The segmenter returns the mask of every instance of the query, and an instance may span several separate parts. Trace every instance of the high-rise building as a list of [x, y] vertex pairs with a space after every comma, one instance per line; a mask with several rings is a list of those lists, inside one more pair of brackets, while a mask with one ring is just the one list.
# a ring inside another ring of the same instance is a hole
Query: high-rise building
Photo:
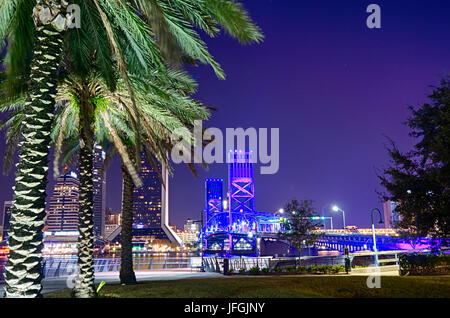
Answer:
[[133, 224], [134, 230], [133, 235], [141, 237], [146, 236], [152, 236], [158, 239], [165, 239], [182, 244], [181, 240], [169, 226], [169, 180], [168, 171], [164, 165], [160, 166], [164, 184], [162, 184], [157, 172], [148, 162], [144, 155], [142, 156], [140, 177], [143, 183], [142, 188], [135, 188], [134, 193], [134, 199], [133, 214], [134, 220]]
[[397, 222], [398, 222], [402, 219], [396, 210], [396, 209], [398, 205], [397, 202], [393, 202], [393, 201], [388, 200], [384, 202], [383, 203], [384, 216], [385, 224], [385, 228], [394, 228]]
[[106, 208], [105, 211], [105, 225], [121, 225], [122, 217], [122, 216], [121, 212], [112, 212], [110, 208]]
[[148, 163], [146, 159], [142, 159], [140, 176], [143, 183], [142, 187], [134, 189], [134, 195], [133, 218], [134, 222], [133, 227], [138, 228], [161, 227], [162, 189], [161, 183], [157, 173]]
[[93, 166], [93, 192], [94, 196], [93, 200], [94, 227], [94, 231], [95, 235], [101, 236], [105, 236], [105, 220], [106, 198], [106, 174], [103, 168], [103, 164], [105, 157], [105, 153], [101, 146], [97, 145], [94, 147]]
[[1, 218], [0, 217], [2, 231], [1, 233], [2, 235], [3, 240], [4, 239], [8, 237], [8, 233], [10, 228], [10, 220], [12, 208], [12, 201], [5, 201], [4, 203], [3, 212]]
[[79, 181], [75, 172], [67, 172], [66, 174], [58, 178], [53, 190], [53, 194], [50, 198], [47, 220], [48, 231], [78, 231], [79, 198]]
[[187, 219], [184, 225], [184, 232], [188, 232], [195, 233], [200, 231], [200, 226], [199, 222], [194, 220], [188, 219]]

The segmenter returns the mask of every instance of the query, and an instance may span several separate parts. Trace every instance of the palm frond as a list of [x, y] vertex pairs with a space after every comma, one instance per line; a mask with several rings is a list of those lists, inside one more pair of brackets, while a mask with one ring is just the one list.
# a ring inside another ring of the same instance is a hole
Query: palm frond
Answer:
[[109, 115], [105, 112], [101, 112], [101, 117], [113, 141], [116, 148], [122, 159], [122, 161], [133, 181], [133, 182], [137, 188], [141, 187], [143, 185], [142, 180], [140, 180], [139, 176], [128, 154], [127, 149], [121, 140], [117, 133], [112, 126], [109, 120]]
[[147, 21], [156, 39], [156, 41], [162, 56], [167, 63], [171, 63], [177, 66], [181, 63], [181, 49], [169, 28], [162, 9], [156, 0], [137, 0], [137, 4]]
[[14, 15], [16, 12], [17, 0], [0, 0], [0, 39], [2, 39], [6, 38], [9, 31], [10, 31], [12, 22]]
[[64, 139], [66, 138], [67, 124], [68, 116], [72, 108], [66, 107], [61, 116], [61, 120], [56, 122], [60, 123], [56, 140], [54, 150], [53, 173], [53, 175], [55, 179], [59, 177], [60, 175], [59, 167], [59, 163], [62, 152], [62, 148]]
[[215, 20], [233, 37], [237, 38], [242, 44], [256, 43], [260, 43], [264, 38], [261, 30], [251, 19], [241, 3], [236, 1], [222, 0], [204, 0], [204, 7]]
[[224, 72], [220, 65], [209, 52], [205, 43], [194, 29], [192, 24], [185, 20], [178, 10], [177, 10], [162, 3], [160, 4], [163, 9], [163, 13], [166, 19], [168, 27], [177, 40], [178, 44], [183, 49], [183, 53], [194, 59], [199, 61], [202, 63], [210, 65], [213, 69], [217, 77], [221, 79], [225, 78]]

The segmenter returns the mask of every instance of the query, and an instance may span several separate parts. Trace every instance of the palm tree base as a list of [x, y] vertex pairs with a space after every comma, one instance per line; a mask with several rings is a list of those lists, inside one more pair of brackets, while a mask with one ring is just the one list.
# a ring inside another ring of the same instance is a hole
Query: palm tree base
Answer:
[[120, 283], [123, 285], [133, 285], [137, 284], [137, 281], [134, 272], [127, 274], [120, 273]]
[[78, 288], [74, 288], [71, 292], [71, 298], [97, 298], [98, 296], [98, 295], [95, 290], [84, 289]]

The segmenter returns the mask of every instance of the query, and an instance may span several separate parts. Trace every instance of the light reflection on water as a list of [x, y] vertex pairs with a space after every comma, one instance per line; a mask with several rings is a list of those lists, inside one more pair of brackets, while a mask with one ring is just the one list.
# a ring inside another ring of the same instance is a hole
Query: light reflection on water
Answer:
[[[133, 253], [133, 258], [135, 263], [140, 263], [147, 264], [151, 262], [156, 269], [163, 268], [163, 264], [172, 264], [166, 268], [177, 268], [183, 264], [187, 264], [190, 257], [199, 257], [198, 253], [182, 252], [153, 252], [151, 253]], [[43, 259], [45, 263], [50, 264], [54, 263], [67, 262], [76, 263], [77, 255], [44, 255]], [[111, 253], [109, 254], [96, 255], [95, 259], [110, 259], [119, 261], [121, 257], [120, 253]], [[0, 256], [0, 281], [4, 280], [5, 265], [7, 261], [7, 256]]]

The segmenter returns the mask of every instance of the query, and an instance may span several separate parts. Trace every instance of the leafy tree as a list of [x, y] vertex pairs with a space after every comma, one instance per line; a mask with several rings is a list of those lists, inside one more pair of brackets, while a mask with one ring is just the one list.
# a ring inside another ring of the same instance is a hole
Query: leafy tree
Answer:
[[432, 94], [428, 96], [429, 102], [422, 105], [416, 109], [409, 107], [412, 114], [405, 124], [411, 129], [410, 135], [418, 140], [413, 150], [403, 154], [391, 140], [391, 146], [388, 150], [391, 160], [390, 166], [384, 169], [379, 177], [387, 192], [380, 193], [384, 200], [388, 199], [398, 203], [397, 210], [402, 220], [396, 226], [407, 231], [411, 236], [424, 237], [429, 236], [448, 239], [450, 235], [450, 167], [449, 163], [450, 153], [450, 83], [449, 78], [444, 78], [439, 87], [434, 87]]
[[311, 231], [315, 230], [321, 224], [315, 221], [311, 218], [318, 215], [313, 205], [313, 200], [303, 200], [299, 201], [295, 199], [285, 205], [284, 210], [287, 215], [287, 219], [284, 225], [284, 231], [278, 234], [280, 238], [288, 241], [291, 245], [298, 249], [299, 258], [299, 262], [301, 262], [301, 248], [313, 244], [320, 235]]

